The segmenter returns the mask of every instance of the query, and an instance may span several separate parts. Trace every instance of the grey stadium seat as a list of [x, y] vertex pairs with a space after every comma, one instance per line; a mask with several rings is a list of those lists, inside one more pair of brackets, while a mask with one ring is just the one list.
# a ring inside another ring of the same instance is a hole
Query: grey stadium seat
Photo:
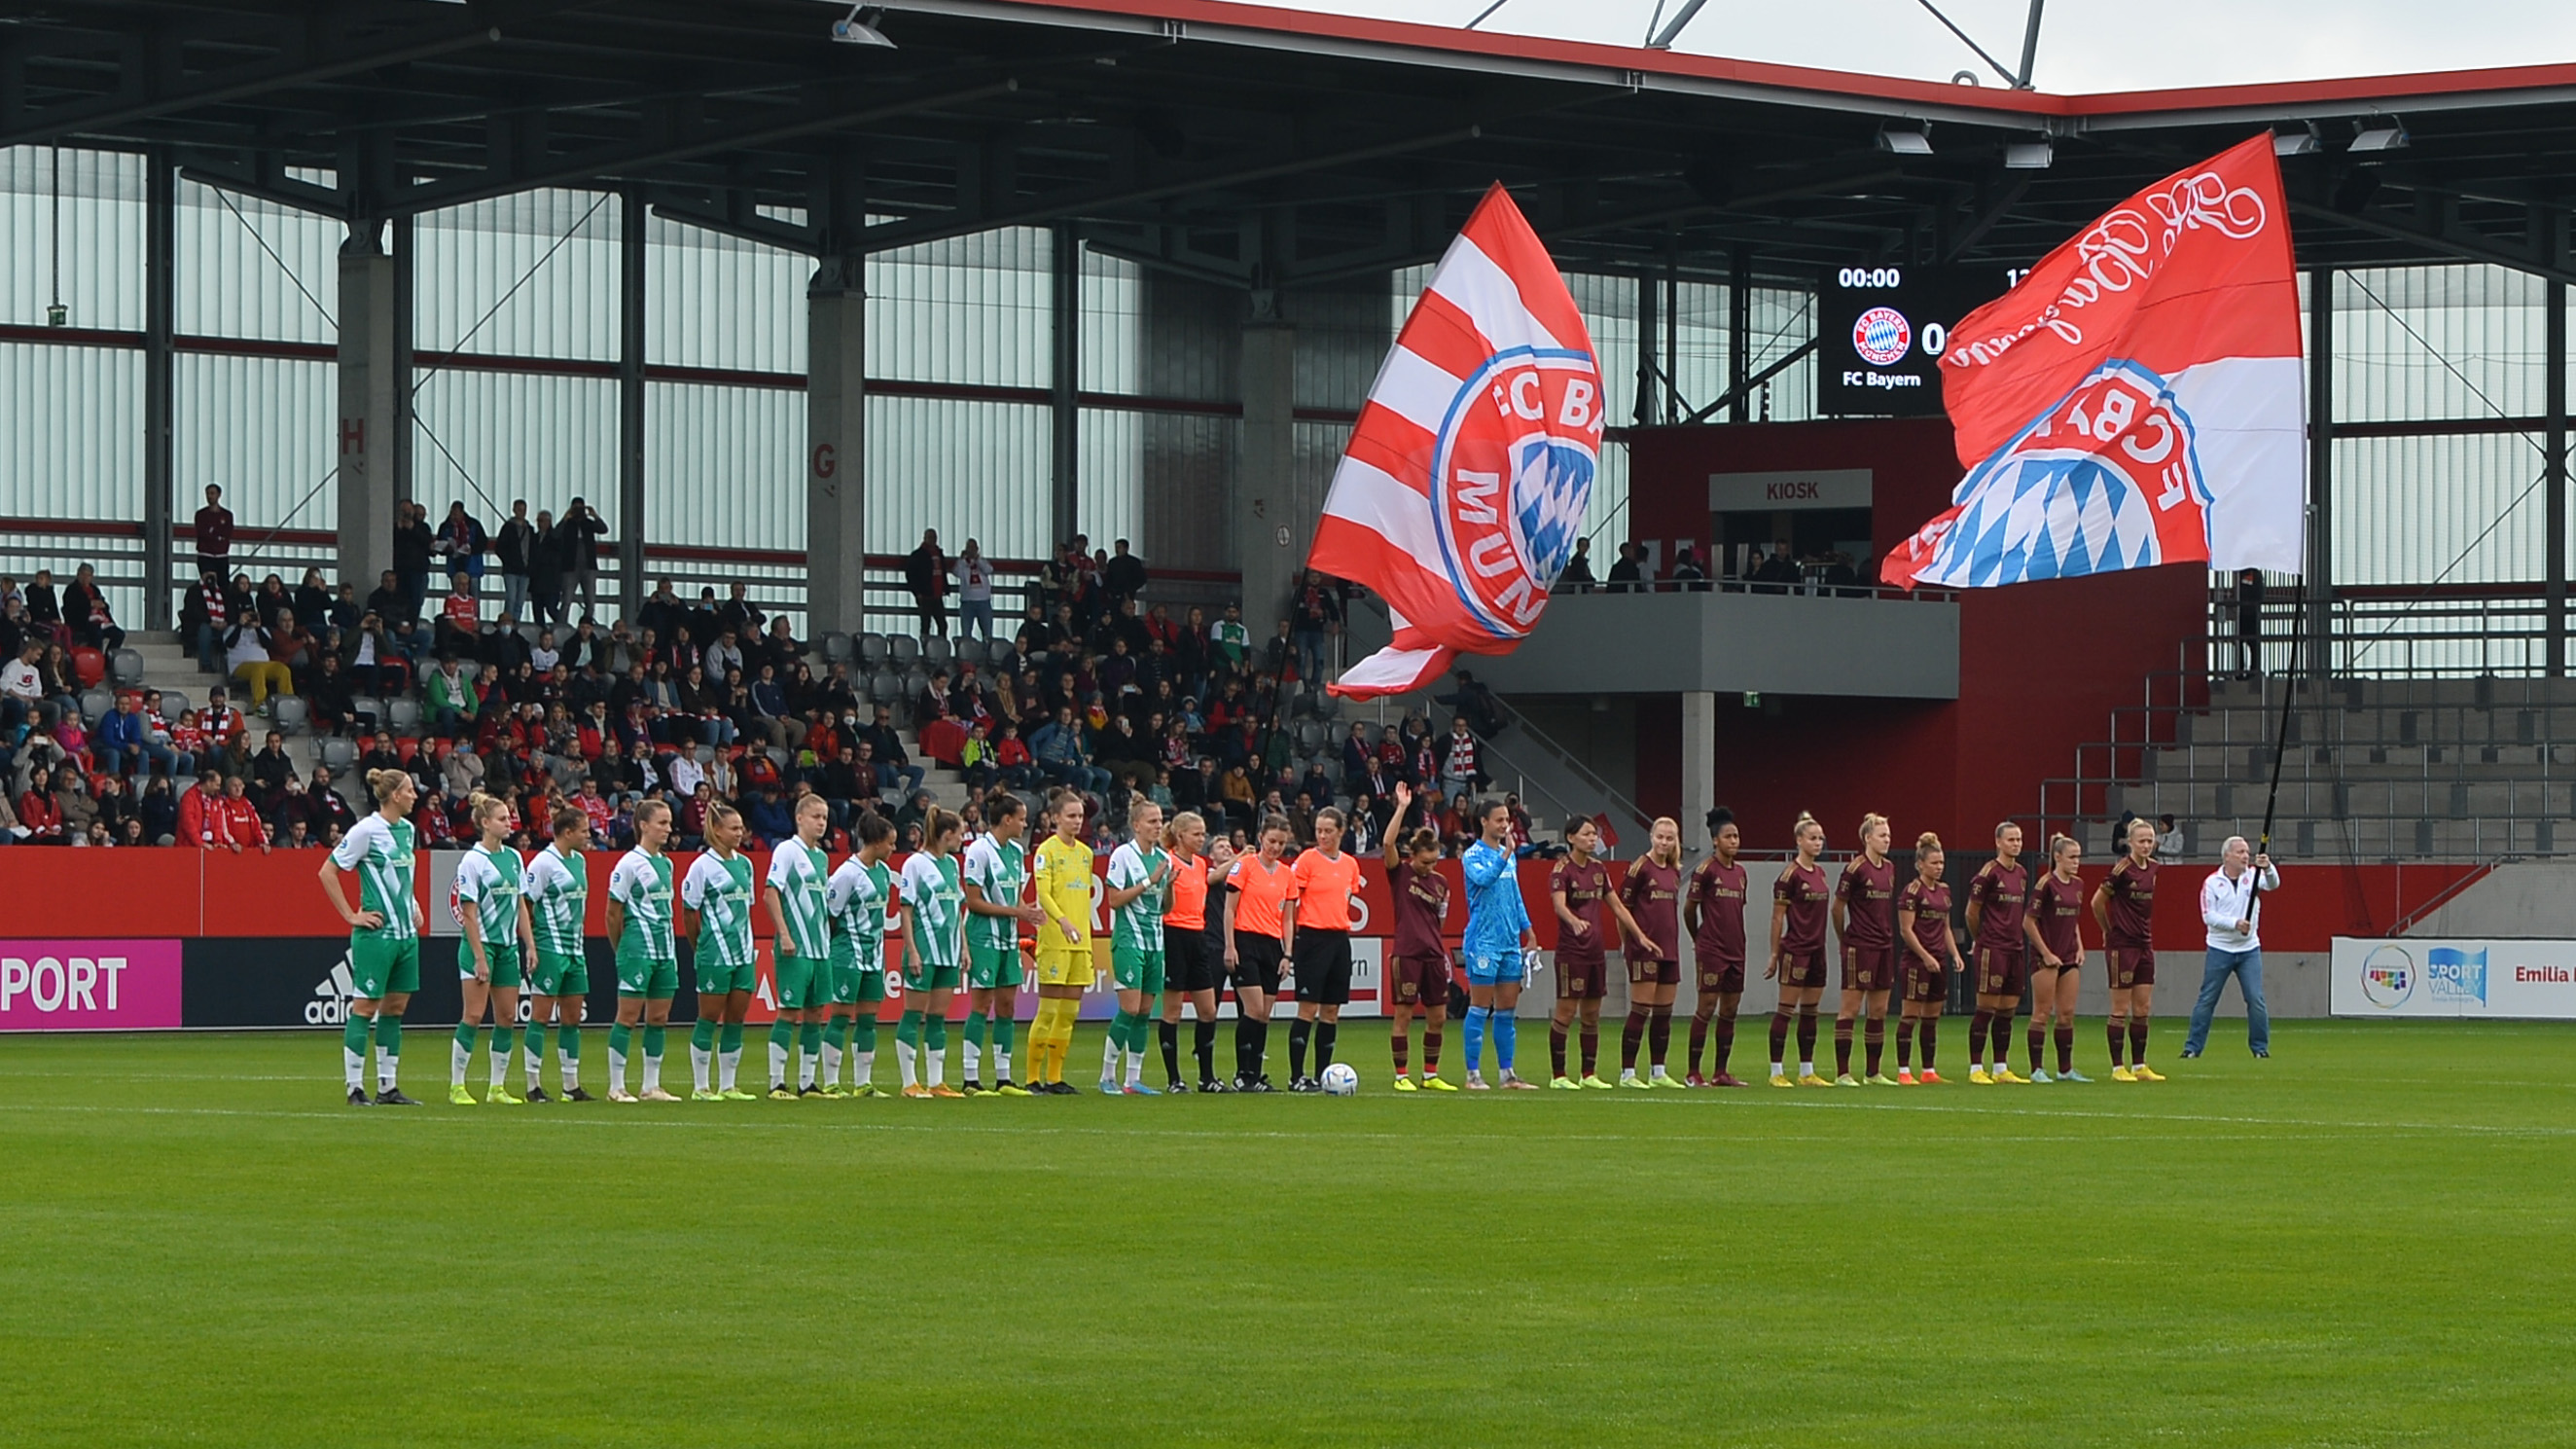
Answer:
[[110, 678], [114, 684], [124, 687], [136, 687], [143, 683], [146, 666], [143, 656], [137, 651], [130, 648], [120, 648], [114, 652], [110, 659]]
[[921, 658], [921, 644], [914, 636], [902, 634], [887, 636], [891, 661], [898, 666], [909, 666]]
[[160, 690], [161, 706], [164, 717], [174, 723], [188, 710], [193, 707], [192, 702], [184, 692], [173, 689]]
[[387, 722], [392, 732], [398, 735], [417, 736], [421, 730], [421, 707], [418, 701], [405, 697], [397, 697], [389, 701]]
[[115, 694], [106, 688], [92, 688], [82, 692], [78, 697], [79, 707], [85, 720], [93, 726], [116, 708]]
[[271, 720], [281, 732], [291, 734], [304, 729], [308, 719], [308, 705], [300, 697], [280, 695], [270, 698]]
[[959, 662], [983, 665], [988, 661], [990, 652], [986, 641], [979, 638], [962, 638], [953, 642], [953, 657]]
[[321, 743], [321, 763], [336, 772], [344, 772], [355, 765], [357, 758], [356, 746], [352, 740], [336, 736], [325, 738]]
[[927, 663], [936, 666], [949, 664], [954, 658], [953, 643], [946, 635], [933, 635], [921, 641], [922, 659]]
[[890, 647], [884, 635], [874, 633], [863, 633], [856, 638], [859, 659], [871, 668], [882, 663], [890, 657]]
[[839, 632], [825, 634], [823, 642], [823, 656], [826, 663], [849, 663], [857, 659], [857, 644], [850, 634]]

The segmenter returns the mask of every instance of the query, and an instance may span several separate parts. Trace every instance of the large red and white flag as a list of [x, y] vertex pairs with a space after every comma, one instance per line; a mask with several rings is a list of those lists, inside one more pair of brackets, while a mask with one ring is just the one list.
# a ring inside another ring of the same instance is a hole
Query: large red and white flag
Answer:
[[1337, 695], [1368, 697], [1412, 691], [1444, 672], [1457, 653], [1508, 653], [1539, 622], [1553, 581], [1573, 551], [1595, 477], [1604, 425], [1601, 379], [1589, 332], [1555, 264], [1505, 190], [1498, 184], [1484, 197], [1439, 264], [1376, 379], [1335, 475], [1307, 565], [1365, 585], [1386, 599], [1396, 627], [1391, 646], [1349, 668], [1330, 688]]
[[1965, 474], [1948, 508], [1882, 560], [1881, 578], [1897, 586], [1978, 587], [2184, 562], [2301, 571], [2306, 450], [2299, 305], [2288, 217], [2268, 132], [2140, 191], [2043, 259], [2015, 288], [1957, 323], [1942, 359], [1944, 396]]

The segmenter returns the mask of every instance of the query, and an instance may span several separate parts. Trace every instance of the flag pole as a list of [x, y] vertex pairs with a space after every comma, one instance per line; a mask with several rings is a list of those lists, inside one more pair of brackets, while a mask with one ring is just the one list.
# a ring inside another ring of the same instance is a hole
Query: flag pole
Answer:
[[[2284, 701], [2277, 730], [2270, 785], [2256, 855], [2267, 855], [2273, 828], [2291, 715], [2299, 679], [2300, 631], [2295, 631], [2291, 639], [2288, 669], [2284, 673]], [[2255, 872], [2249, 904], [2249, 920], [2252, 902], [2258, 902], [2262, 891], [2262, 873], [2258, 868]], [[2259, 669], [2259, 652], [2255, 662]]]

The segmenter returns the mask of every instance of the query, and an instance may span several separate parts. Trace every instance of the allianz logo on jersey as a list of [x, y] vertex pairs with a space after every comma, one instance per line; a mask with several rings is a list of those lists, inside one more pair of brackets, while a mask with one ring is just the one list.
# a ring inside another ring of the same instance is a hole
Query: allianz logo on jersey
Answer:
[[303, 1009], [308, 1025], [343, 1025], [347, 1021], [350, 1004], [355, 998], [353, 969], [349, 955], [344, 951], [328, 976], [313, 988], [312, 999]]

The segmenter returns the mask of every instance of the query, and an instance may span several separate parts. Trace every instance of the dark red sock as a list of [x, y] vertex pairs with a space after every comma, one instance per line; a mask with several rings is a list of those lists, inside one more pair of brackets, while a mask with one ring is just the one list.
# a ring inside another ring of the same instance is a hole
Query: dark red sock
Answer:
[[1777, 1064], [1785, 1062], [1784, 1050], [1789, 1034], [1791, 1015], [1787, 1008], [1775, 1010], [1769, 1034], [1770, 1056], [1773, 1063]]
[[1600, 1036], [1597, 1024], [1584, 1026], [1580, 1033], [1580, 1057], [1583, 1075], [1589, 1077], [1597, 1075]]
[[1896, 1035], [1897, 1060], [1900, 1070], [1910, 1069], [1913, 1042], [1916, 1025], [1916, 1018], [1900, 1018]]
[[1731, 1016], [1723, 1016], [1717, 1022], [1715, 1028], [1715, 1054], [1713, 1060], [1713, 1074], [1722, 1075], [1727, 1072], [1736, 1031], [1736, 1019]]
[[1689, 1035], [1688, 1073], [1696, 1077], [1700, 1072], [1700, 1067], [1709, 1033], [1710, 1017], [1695, 1014], [1692, 1020]]
[[1798, 1021], [1799, 1060], [1803, 1063], [1811, 1063], [1814, 1057], [1814, 1049], [1818, 1034], [1818, 1014], [1815, 1007], [1811, 1005], [1802, 1009]]
[[1868, 1020], [1864, 1029], [1864, 1035], [1867, 1075], [1874, 1077], [1881, 1075], [1886, 1038], [1886, 1026], [1884, 1017]]
[[2031, 1070], [2035, 1073], [2043, 1067], [2043, 1054], [2047, 1037], [2046, 1028], [2034, 1018], [2026, 1033], [2027, 1054]]
[[2150, 1024], [2148, 1017], [2132, 1017], [2128, 1032], [2132, 1065], [2145, 1065]]
[[1994, 1014], [1990, 1029], [1993, 1067], [1999, 1071], [2008, 1070], [2014, 1014], [2008, 1011], [1999, 1011]]
[[2061, 1023], [2055, 1028], [2054, 1038], [2057, 1060], [2057, 1070], [2061, 1076], [2072, 1070], [2072, 1057], [2075, 1035], [2074, 1027], [2068, 1023]]
[[1670, 1044], [1672, 1022], [1671, 1009], [1667, 1006], [1655, 1009], [1649, 1019], [1648, 1032], [1648, 1048], [1650, 1065], [1656, 1068], [1665, 1068]]
[[1626, 1016], [1622, 1031], [1621, 1064], [1623, 1072], [1634, 1069], [1646, 1026], [1645, 1008], [1632, 1006]]
[[2124, 1064], [2126, 1023], [2123, 1019], [2113, 1018], [2107, 1024], [2106, 1030], [2111, 1065], [2116, 1069]]
[[1426, 1075], [1436, 1075], [1438, 1071], [1442, 1039], [1442, 1028], [1436, 1025], [1426, 1028], [1423, 1041], [1423, 1065]]
[[1934, 1070], [1937, 1039], [1937, 1018], [1927, 1017], [1920, 1020], [1919, 1030], [1922, 1066], [1926, 1072]]
[[1398, 1076], [1406, 1075], [1409, 1068], [1409, 1039], [1407, 1030], [1401, 1025], [1392, 1030], [1391, 1047], [1394, 1070]]
[[1854, 1024], [1851, 1020], [1837, 1017], [1834, 1028], [1834, 1043], [1838, 1076], [1848, 1075], [1854, 1038]]
[[1563, 1078], [1566, 1074], [1568, 1032], [1565, 1025], [1552, 1023], [1550, 1031], [1550, 1052], [1553, 1078]]
[[1969, 1047], [1972, 1067], [1980, 1067], [1984, 1064], [1986, 1045], [1993, 1014], [1989, 1008], [1979, 1008], [1972, 1019]]

